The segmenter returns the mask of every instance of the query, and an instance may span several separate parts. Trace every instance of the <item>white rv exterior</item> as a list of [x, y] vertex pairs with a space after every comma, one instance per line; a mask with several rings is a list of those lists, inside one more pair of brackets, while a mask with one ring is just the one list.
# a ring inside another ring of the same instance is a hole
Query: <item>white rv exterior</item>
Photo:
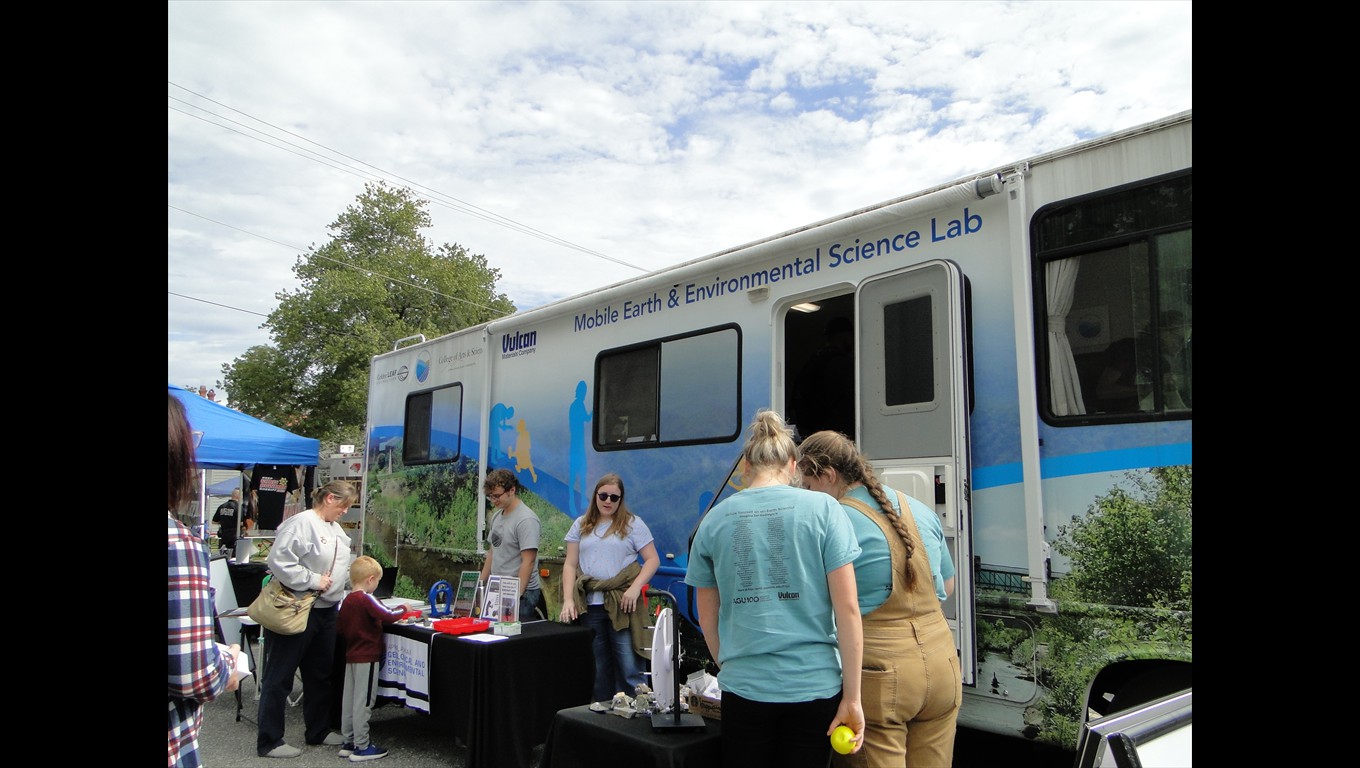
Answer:
[[[847, 317], [854, 324], [854, 363], [841, 373], [854, 392], [853, 435], [885, 483], [933, 505], [944, 526], [957, 570], [956, 591], [944, 607], [959, 646], [966, 693], [961, 724], [1074, 747], [1083, 720], [1190, 686], [1189, 554], [1169, 564], [1165, 549], [1188, 548], [1192, 429], [1191, 112], [1008, 165], [428, 341], [404, 340], [372, 361], [365, 467], [369, 547], [390, 547], [394, 541], [484, 552], [484, 472], [502, 466], [516, 472], [545, 527], [540, 557], [560, 555], [561, 538], [603, 472], [622, 475], [631, 508], [648, 522], [663, 562], [651, 584], [679, 597], [679, 613], [699, 631], [684, 578], [690, 536], [711, 503], [741, 487], [735, 467], [750, 419], [760, 408], [775, 408], [807, 434], [822, 426], [797, 413], [793, 392], [799, 369], [821, 343], [828, 317]], [[1077, 538], [1076, 520], [1095, 532], [1104, 516], [1128, 514], [1130, 500], [1185, 521], [1183, 537], [1162, 548], [1110, 541], [1139, 570], [1184, 569], [1185, 600], [1156, 592], [1166, 576], [1131, 597], [1102, 582], [1090, 537]], [[1066, 577], [1069, 598], [1054, 595]]]

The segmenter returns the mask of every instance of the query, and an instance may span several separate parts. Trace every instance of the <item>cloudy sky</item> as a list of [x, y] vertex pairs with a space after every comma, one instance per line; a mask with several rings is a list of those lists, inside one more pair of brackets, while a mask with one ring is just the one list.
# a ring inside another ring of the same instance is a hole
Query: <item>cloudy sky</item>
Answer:
[[277, 305], [276, 293], [299, 288], [292, 270], [299, 255], [330, 240], [329, 226], [374, 180], [407, 187], [428, 200], [433, 226], [422, 233], [432, 245], [460, 244], [502, 271], [500, 289], [523, 310], [1191, 108], [1191, 2], [1164, 0], [1124, 2], [603, 2], [228, 2], [172, 0], [168, 5], [168, 382], [213, 387], [224, 364], [270, 338], [260, 325]]

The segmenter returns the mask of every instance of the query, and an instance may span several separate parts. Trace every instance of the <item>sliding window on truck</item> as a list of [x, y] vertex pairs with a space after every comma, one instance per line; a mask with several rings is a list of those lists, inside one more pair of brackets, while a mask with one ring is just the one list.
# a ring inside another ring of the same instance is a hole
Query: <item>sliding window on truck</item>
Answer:
[[595, 377], [594, 446], [601, 450], [731, 441], [741, 430], [740, 373], [740, 329], [733, 324], [601, 352], [596, 359]]
[[1036, 335], [1040, 366], [1040, 399], [1044, 420], [1054, 425], [1180, 419], [1191, 418], [1193, 395], [1192, 352], [1192, 173], [1187, 171], [1045, 207], [1036, 213], [1031, 230], [1035, 253]]
[[403, 426], [402, 462], [406, 465], [414, 465], [450, 462], [460, 457], [463, 387], [458, 383], [434, 389], [410, 394], [406, 398]]

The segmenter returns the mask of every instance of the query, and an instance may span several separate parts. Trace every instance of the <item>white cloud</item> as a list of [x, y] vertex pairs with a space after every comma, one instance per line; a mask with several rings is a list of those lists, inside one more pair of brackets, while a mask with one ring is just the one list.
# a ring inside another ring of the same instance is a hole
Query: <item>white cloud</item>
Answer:
[[[224, 364], [269, 338], [258, 326], [276, 305], [275, 293], [297, 289], [292, 269], [298, 255], [329, 240], [328, 225], [357, 200], [365, 181], [382, 178], [434, 197], [428, 241], [461, 244], [502, 271], [501, 289], [524, 309], [638, 275], [637, 271], [550, 241], [555, 238], [652, 271], [1045, 151], [1191, 108], [1191, 6], [1189, 2], [655, 2], [226, 2], [174, 0], [168, 4], [168, 252], [169, 382], [213, 386]], [[484, 220], [497, 215], [547, 234], [539, 238]]]

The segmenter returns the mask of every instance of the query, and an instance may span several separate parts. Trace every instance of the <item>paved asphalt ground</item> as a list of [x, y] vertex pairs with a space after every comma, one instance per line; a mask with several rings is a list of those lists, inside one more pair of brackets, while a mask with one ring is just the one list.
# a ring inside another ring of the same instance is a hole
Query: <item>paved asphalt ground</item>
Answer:
[[[257, 757], [255, 748], [256, 726], [256, 705], [253, 678], [247, 678], [242, 691], [243, 708], [240, 722], [236, 722], [236, 700], [234, 694], [228, 694], [206, 705], [199, 747], [205, 768], [334, 768], [354, 764], [337, 755], [338, 747], [305, 746], [302, 742], [302, 706], [286, 707], [286, 741], [304, 750], [301, 756], [291, 759], [273, 759]], [[467, 768], [467, 747], [439, 729], [426, 714], [393, 704], [384, 704], [373, 711], [371, 729], [372, 739], [390, 751], [387, 757], [365, 763], [383, 768]], [[956, 743], [954, 768], [1071, 768], [1075, 753], [961, 728]], [[543, 750], [541, 745], [533, 750], [531, 764], [536, 766]], [[601, 766], [612, 765], [607, 759], [602, 758]]]
[[[236, 693], [227, 693], [206, 705], [199, 740], [200, 757], [205, 768], [333, 768], [356, 764], [338, 756], [338, 747], [308, 746], [303, 743], [303, 706], [285, 706], [285, 741], [303, 751], [299, 757], [288, 759], [261, 758], [255, 753], [258, 702], [254, 674], [242, 680], [239, 722]], [[468, 768], [468, 748], [424, 713], [393, 703], [381, 703], [372, 713], [370, 732], [372, 740], [388, 750], [387, 757], [365, 762], [387, 768]], [[956, 740], [954, 768], [1072, 768], [1075, 753], [960, 727]], [[544, 747], [537, 745], [532, 749], [530, 766], [537, 766]], [[301, 683], [296, 682], [295, 691], [301, 691]], [[605, 758], [601, 765], [612, 765]]]
[[[242, 709], [240, 722], [236, 721], [236, 696], [229, 693], [206, 705], [203, 724], [199, 738], [199, 751], [205, 768], [334, 768], [356, 764], [338, 756], [338, 747], [308, 746], [303, 743], [303, 717], [301, 705], [286, 707], [285, 741], [303, 750], [301, 757], [287, 759], [261, 758], [256, 753], [256, 711], [254, 677], [250, 676], [242, 685]], [[371, 739], [389, 751], [388, 757], [363, 763], [384, 768], [467, 768], [468, 749], [451, 735], [441, 731], [430, 717], [416, 710], [392, 704], [384, 704], [373, 710], [370, 728]], [[536, 766], [542, 750], [541, 746], [534, 749], [532, 761]]]

